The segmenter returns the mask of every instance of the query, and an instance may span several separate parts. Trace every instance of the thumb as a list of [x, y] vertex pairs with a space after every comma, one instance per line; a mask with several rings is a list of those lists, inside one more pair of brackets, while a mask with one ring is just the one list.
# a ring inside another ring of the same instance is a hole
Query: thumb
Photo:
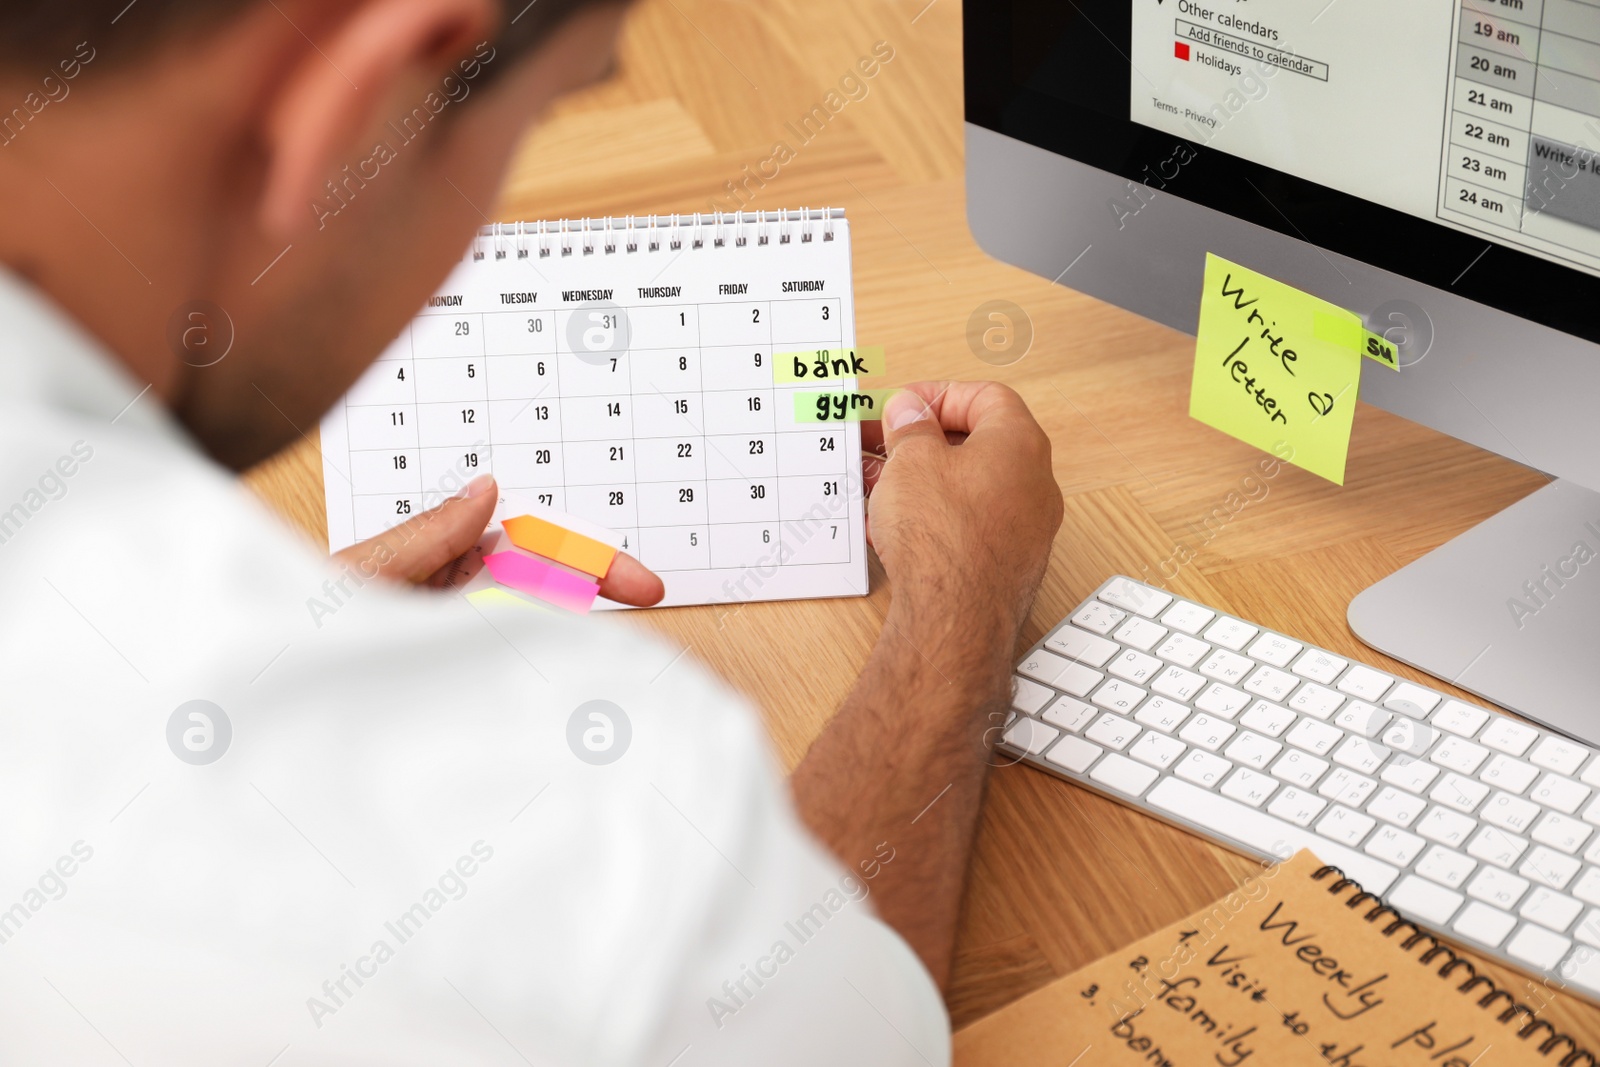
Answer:
[[498, 498], [493, 476], [485, 474], [473, 479], [461, 492], [443, 503], [369, 540], [359, 543], [334, 554], [335, 562], [359, 568], [363, 576], [379, 575], [395, 581], [420, 583], [472, 547], [482, 535], [493, 514]]
[[904, 442], [920, 438], [944, 442], [944, 431], [935, 411], [926, 399], [910, 388], [894, 393], [886, 403], [882, 422], [885, 449], [890, 456]]

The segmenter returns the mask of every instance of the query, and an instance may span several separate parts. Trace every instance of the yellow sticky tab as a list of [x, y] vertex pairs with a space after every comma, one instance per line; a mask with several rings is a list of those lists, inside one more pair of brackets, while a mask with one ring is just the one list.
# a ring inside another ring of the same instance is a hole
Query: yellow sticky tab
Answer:
[[1207, 256], [1189, 413], [1196, 419], [1338, 484], [1343, 484], [1361, 370], [1363, 327], [1355, 314], [1212, 254]]
[[901, 390], [895, 389], [877, 389], [879, 390], [796, 391], [793, 395], [795, 423], [852, 422], [879, 421], [890, 396]]
[[605, 577], [617, 552], [615, 548], [532, 515], [504, 519], [501, 524], [507, 536], [516, 547], [559, 563], [597, 578]]
[[523, 598], [499, 588], [484, 588], [465, 595], [466, 599], [475, 606], [482, 608], [498, 606], [533, 610], [548, 613], [552, 613], [550, 609], [534, 601]]
[[780, 384], [839, 381], [845, 379], [886, 375], [886, 358], [882, 345], [850, 348], [829, 348], [779, 353], [774, 356], [774, 381]]
[[1362, 355], [1396, 372], [1401, 371], [1398, 362], [1398, 349], [1396, 345], [1381, 335], [1362, 330]]

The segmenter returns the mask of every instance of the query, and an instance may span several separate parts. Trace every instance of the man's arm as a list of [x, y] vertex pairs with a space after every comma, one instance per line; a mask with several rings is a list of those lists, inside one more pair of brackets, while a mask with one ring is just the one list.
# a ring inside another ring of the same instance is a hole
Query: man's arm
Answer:
[[857, 685], [793, 774], [792, 787], [803, 820], [849, 866], [856, 869], [886, 844], [895, 857], [871, 883], [879, 914], [907, 940], [943, 989], [948, 977], [965, 872], [986, 778], [991, 730], [1009, 705], [1011, 665], [1019, 632], [1045, 568], [1063, 509], [1051, 468], [1049, 440], [1015, 392], [997, 383], [918, 383], [891, 402], [884, 415], [886, 461], [869, 501], [869, 533], [894, 587], [882, 634]]

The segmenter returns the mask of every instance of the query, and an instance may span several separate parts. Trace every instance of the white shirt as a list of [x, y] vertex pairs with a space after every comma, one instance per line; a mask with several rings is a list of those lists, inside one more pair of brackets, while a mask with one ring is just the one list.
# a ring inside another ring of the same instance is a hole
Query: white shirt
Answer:
[[[779, 1064], [943, 1065], [950, 1061], [949, 1019], [919, 958], [872, 913], [870, 879], [894, 858], [894, 840], [842, 867], [803, 831], [756, 717], [745, 702], [678, 651], [621, 625], [405, 590], [340, 574], [208, 459], [97, 343], [11, 276], [0, 274], [0, 1061], [9, 1067], [232, 1064], [283, 1067]], [[621, 707], [632, 735], [616, 762], [591, 766], [567, 740], [574, 710], [593, 699]]]

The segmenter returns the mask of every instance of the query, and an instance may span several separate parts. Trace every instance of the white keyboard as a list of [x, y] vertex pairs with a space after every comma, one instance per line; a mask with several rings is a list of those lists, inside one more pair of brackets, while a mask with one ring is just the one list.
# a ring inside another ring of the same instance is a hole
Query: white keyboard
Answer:
[[1108, 582], [1022, 658], [1014, 678], [1012, 711], [999, 747], [1024, 761], [1240, 852], [1277, 859], [1307, 847], [1422, 927], [1529, 973], [1553, 975], [1592, 1000], [1600, 997], [1600, 759], [1586, 745], [1440, 693], [1122, 576]]

